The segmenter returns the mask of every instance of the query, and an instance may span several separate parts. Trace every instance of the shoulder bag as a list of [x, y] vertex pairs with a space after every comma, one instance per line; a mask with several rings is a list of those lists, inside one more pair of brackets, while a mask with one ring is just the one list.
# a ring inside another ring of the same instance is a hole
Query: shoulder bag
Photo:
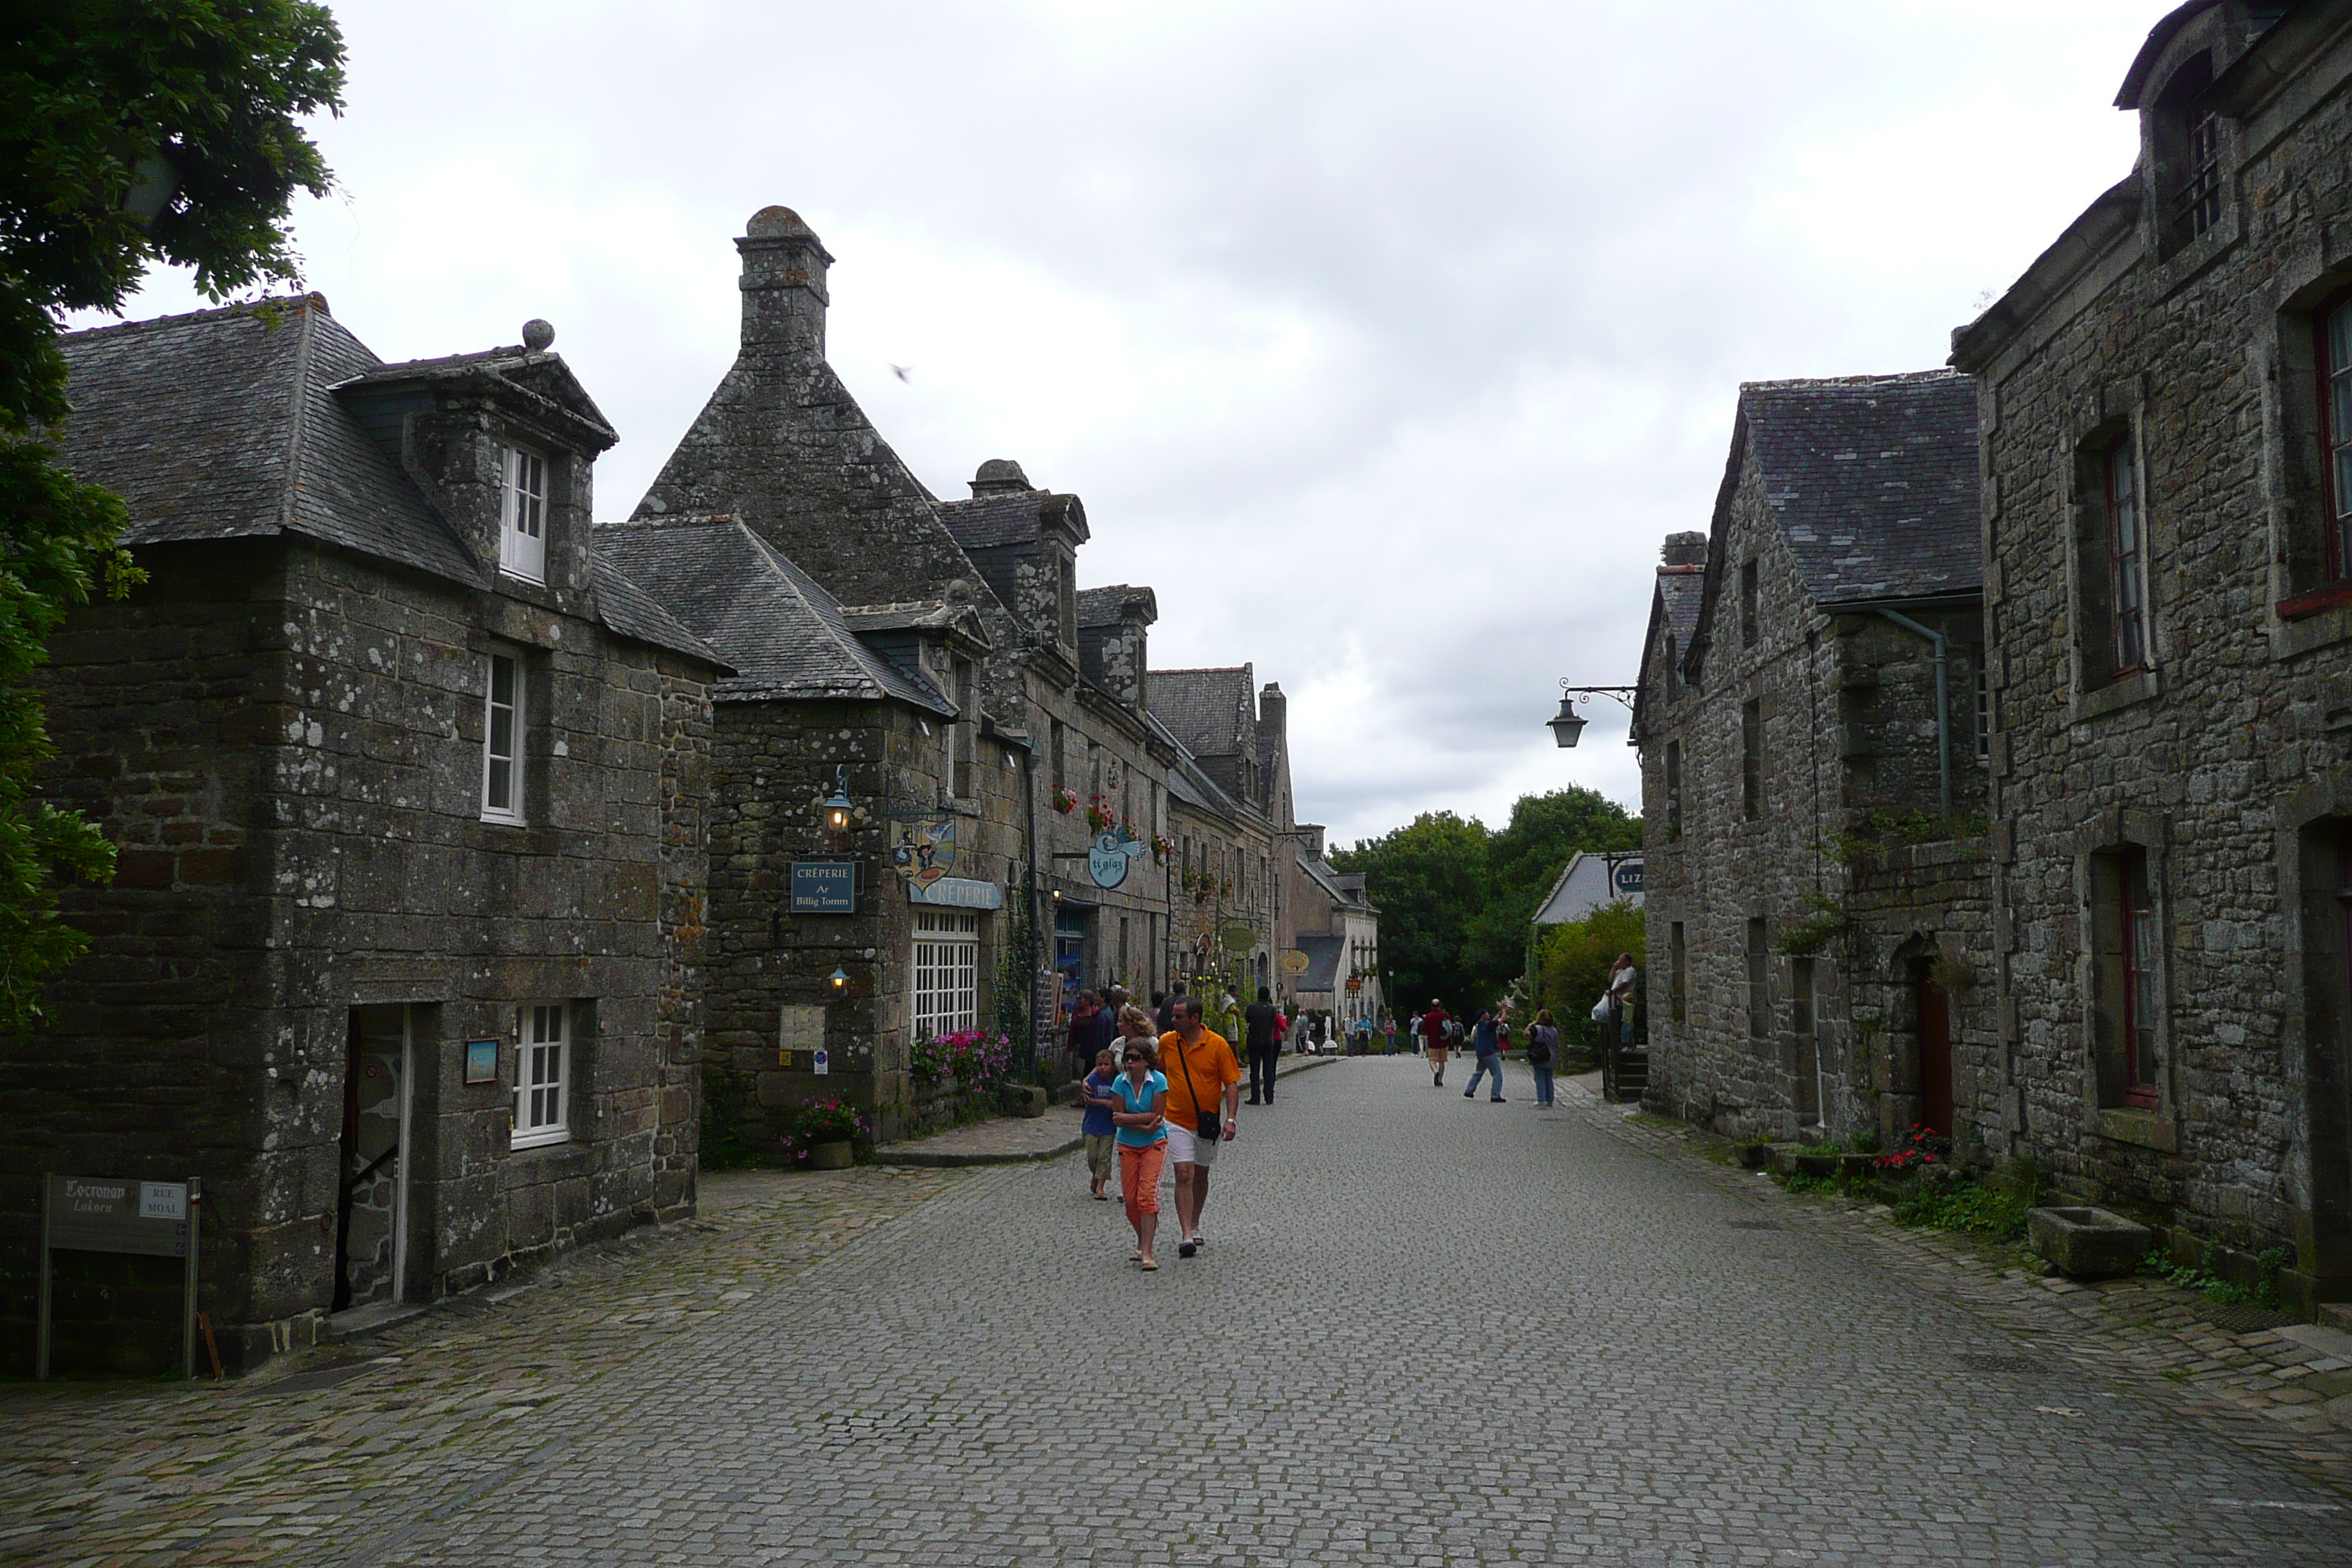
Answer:
[[[1202, 1109], [1199, 1103], [1197, 1081], [1192, 1076], [1184, 1055], [1181, 1034], [1177, 1033], [1177, 1053], [1180, 1068], [1186, 1079], [1190, 1096], [1194, 1100], [1196, 1114], [1196, 1135], [1202, 1139], [1214, 1141], [1222, 1136], [1222, 1114], [1215, 1109]], [[1222, 1097], [1222, 1086], [1218, 1092]]]

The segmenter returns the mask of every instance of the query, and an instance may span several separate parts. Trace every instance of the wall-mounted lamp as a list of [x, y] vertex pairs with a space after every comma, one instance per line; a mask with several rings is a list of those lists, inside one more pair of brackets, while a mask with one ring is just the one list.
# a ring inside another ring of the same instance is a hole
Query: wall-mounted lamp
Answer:
[[1592, 694], [1607, 695], [1631, 710], [1637, 689], [1631, 687], [1572, 687], [1564, 677], [1559, 682], [1564, 692], [1558, 713], [1547, 722], [1554, 734], [1558, 746], [1564, 749], [1575, 747], [1587, 721], [1574, 710], [1580, 698], [1588, 703]]
[[846, 769], [845, 764], [837, 770], [836, 784], [833, 795], [822, 803], [826, 826], [835, 833], [847, 831], [851, 824], [854, 808], [846, 792]]
[[845, 994], [850, 977], [845, 970], [837, 965], [829, 977], [833, 994], [838, 996]]

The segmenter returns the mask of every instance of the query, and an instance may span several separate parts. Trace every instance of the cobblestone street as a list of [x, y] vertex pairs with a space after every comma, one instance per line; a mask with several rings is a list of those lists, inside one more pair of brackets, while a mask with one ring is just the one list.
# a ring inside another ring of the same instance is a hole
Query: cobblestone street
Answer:
[[1205, 1257], [1164, 1267], [1135, 1272], [1117, 1205], [1087, 1202], [1081, 1163], [709, 1178], [701, 1221], [572, 1259], [525, 1288], [438, 1312], [354, 1350], [364, 1361], [229, 1388], [9, 1388], [0, 1444], [0, 1561], [54, 1564], [910, 1563], [1372, 1563], [2328, 1564], [2352, 1561], [2343, 1443], [2316, 1427], [2231, 1436], [2231, 1406], [2156, 1375], [2160, 1362], [2052, 1293], [1692, 1160], [1580, 1094], [1541, 1114], [1518, 1068], [1502, 1106], [1433, 1089], [1416, 1061], [1368, 1058], [1288, 1079], [1216, 1168]]

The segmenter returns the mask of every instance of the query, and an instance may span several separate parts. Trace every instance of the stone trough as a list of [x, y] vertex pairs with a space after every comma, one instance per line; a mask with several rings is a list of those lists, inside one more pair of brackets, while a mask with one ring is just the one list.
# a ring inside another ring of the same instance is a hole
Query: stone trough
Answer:
[[2070, 1277], [2098, 1278], [2128, 1275], [2135, 1270], [2153, 1241], [2149, 1228], [2104, 1209], [2090, 1206], [2035, 1207], [2027, 1212], [2029, 1240], [2033, 1250]]

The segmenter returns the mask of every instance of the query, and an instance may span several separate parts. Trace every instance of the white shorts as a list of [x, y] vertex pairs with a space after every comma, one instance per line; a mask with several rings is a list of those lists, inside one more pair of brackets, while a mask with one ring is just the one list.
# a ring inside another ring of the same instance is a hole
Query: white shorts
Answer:
[[1204, 1169], [1213, 1164], [1223, 1139], [1202, 1139], [1192, 1130], [1179, 1125], [1172, 1120], [1165, 1124], [1168, 1136], [1168, 1158], [1171, 1165], [1190, 1163]]

